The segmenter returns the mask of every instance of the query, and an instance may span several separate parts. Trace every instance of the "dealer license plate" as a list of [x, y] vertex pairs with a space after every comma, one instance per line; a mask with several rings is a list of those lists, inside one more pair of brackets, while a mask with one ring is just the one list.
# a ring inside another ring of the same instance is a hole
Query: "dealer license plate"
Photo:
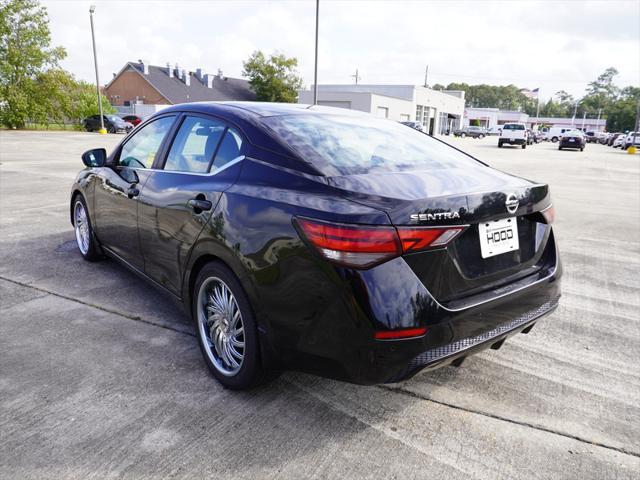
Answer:
[[517, 225], [517, 217], [512, 217], [489, 222], [484, 222], [479, 224], [479, 234], [482, 258], [487, 258], [519, 249], [519, 245]]

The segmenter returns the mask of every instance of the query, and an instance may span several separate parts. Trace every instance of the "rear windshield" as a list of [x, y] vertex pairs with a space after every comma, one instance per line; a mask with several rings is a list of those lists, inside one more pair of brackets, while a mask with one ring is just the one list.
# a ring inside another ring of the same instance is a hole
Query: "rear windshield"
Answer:
[[261, 120], [305, 160], [311, 163], [326, 176], [364, 174], [368, 173], [474, 167], [483, 165], [468, 156], [423, 133], [393, 121], [364, 116], [318, 115], [300, 114], [268, 117]]
[[524, 125], [514, 124], [505, 124], [503, 127], [504, 130], [525, 130], [525, 126]]

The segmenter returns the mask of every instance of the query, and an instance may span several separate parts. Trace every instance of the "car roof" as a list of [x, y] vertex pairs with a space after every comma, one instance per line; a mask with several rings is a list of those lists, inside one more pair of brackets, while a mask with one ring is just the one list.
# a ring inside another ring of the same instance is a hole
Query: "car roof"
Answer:
[[177, 104], [162, 110], [159, 113], [174, 111], [186, 111], [206, 113], [239, 113], [242, 111], [258, 117], [264, 117], [288, 115], [303, 114], [325, 114], [356, 116], [368, 116], [367, 113], [341, 108], [316, 105], [285, 103], [263, 102], [219, 101], [221, 102], [198, 102]]

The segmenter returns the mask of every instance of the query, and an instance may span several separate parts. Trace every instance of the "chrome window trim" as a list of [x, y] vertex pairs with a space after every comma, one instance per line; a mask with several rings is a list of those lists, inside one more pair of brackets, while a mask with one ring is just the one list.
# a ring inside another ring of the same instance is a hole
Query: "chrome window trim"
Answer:
[[208, 177], [214, 176], [248, 157], [241, 155], [232, 160], [214, 171], [210, 172], [191, 172], [170, 170], [149, 168], [129, 167], [121, 167], [124, 168], [128, 168], [132, 170], [136, 170], [152, 172], [159, 172], [177, 174]]

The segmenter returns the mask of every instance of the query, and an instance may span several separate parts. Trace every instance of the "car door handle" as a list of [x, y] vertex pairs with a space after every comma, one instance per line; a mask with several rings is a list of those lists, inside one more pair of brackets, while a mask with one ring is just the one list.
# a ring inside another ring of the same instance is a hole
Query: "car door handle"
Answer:
[[140, 193], [139, 189], [135, 187], [130, 187], [127, 191], [127, 197], [131, 199], [139, 195]]
[[190, 199], [188, 202], [189, 206], [193, 209], [195, 213], [199, 213], [203, 211], [206, 211], [211, 210], [212, 206], [212, 202], [207, 200], [199, 199], [195, 198], [197, 199]]

